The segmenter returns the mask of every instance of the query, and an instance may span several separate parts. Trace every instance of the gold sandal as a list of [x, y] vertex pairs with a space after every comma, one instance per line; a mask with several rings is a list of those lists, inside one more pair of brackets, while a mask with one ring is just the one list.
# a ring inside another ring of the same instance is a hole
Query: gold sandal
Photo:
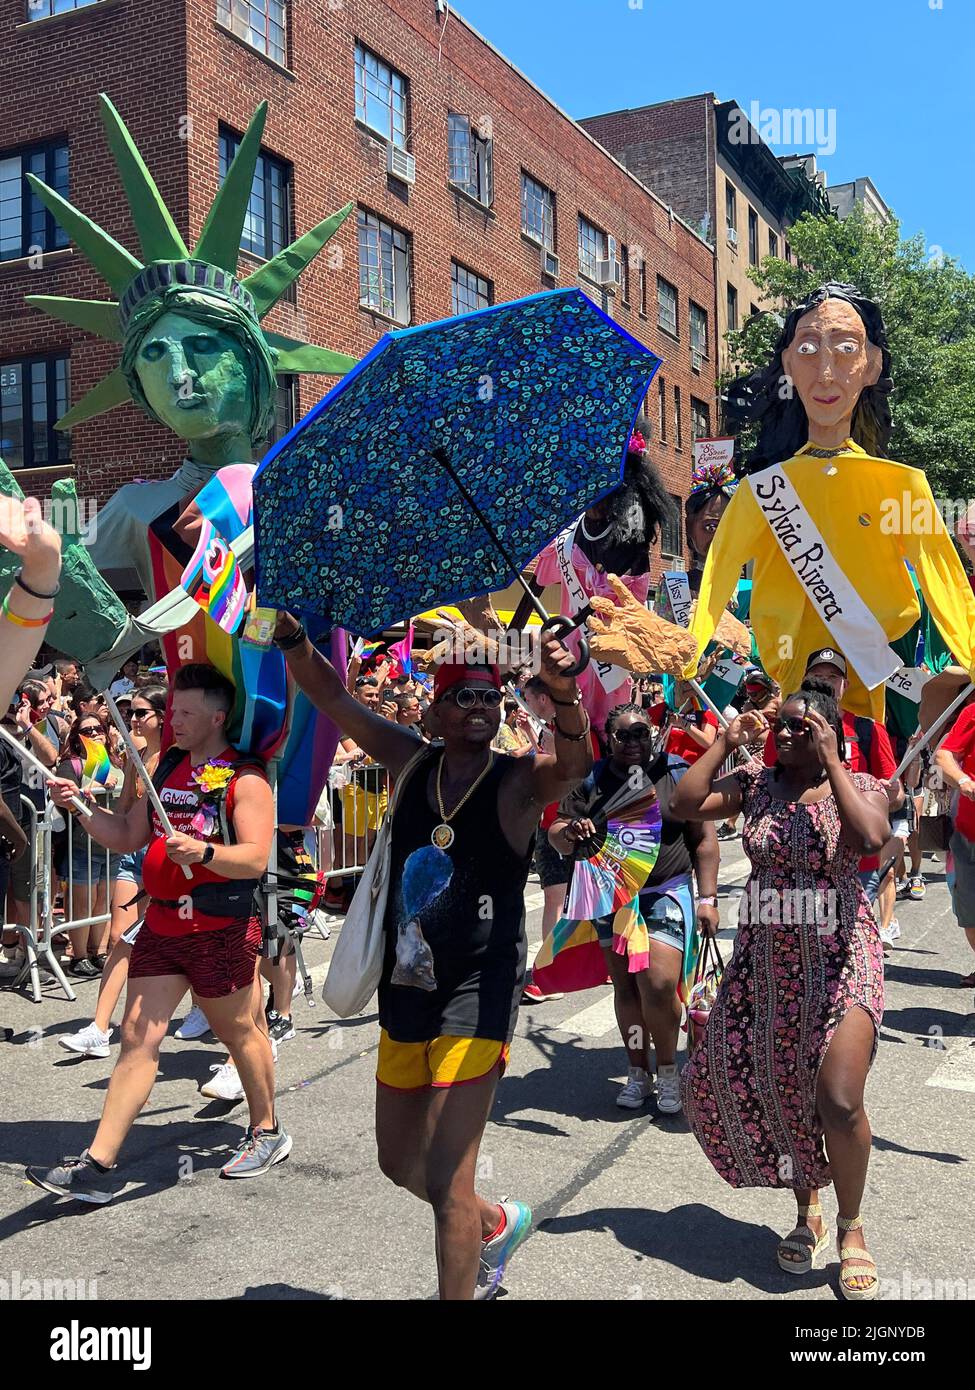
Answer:
[[[837, 1216], [838, 1238], [838, 1249], [841, 1264], [839, 1286], [843, 1297], [850, 1301], [869, 1301], [875, 1299], [879, 1291], [879, 1282], [876, 1263], [866, 1250], [855, 1248], [845, 1255], [840, 1233], [862, 1229], [863, 1219], [859, 1214], [855, 1218], [847, 1219]], [[860, 1277], [859, 1270], [871, 1273], [871, 1282], [861, 1287], [848, 1284], [847, 1279]], [[844, 1266], [850, 1266], [853, 1272], [844, 1273]]]
[[[818, 1237], [804, 1221], [800, 1220], [790, 1235], [779, 1243], [777, 1254], [779, 1266], [783, 1271], [799, 1275], [806, 1274], [815, 1268], [817, 1260], [829, 1245], [830, 1235], [824, 1224], [823, 1234]], [[819, 1202], [797, 1207], [799, 1217], [823, 1217], [822, 1209]], [[790, 1260], [784, 1252], [793, 1252], [804, 1256], [799, 1260]]]

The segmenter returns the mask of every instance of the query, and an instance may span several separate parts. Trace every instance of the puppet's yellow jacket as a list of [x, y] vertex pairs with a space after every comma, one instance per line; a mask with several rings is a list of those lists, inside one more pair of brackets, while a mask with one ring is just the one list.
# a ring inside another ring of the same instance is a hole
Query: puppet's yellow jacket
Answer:
[[[873, 458], [848, 439], [839, 455], [829, 458], [811, 456], [809, 445], [781, 466], [833, 556], [890, 641], [900, 638], [919, 618], [919, 607], [905, 560], [914, 566], [920, 587], [936, 623], [959, 665], [975, 671], [975, 597], [922, 471], [892, 461]], [[750, 618], [763, 666], [787, 694], [799, 689], [809, 653], [837, 643], [780, 547], [746, 479], [740, 485], [722, 517], [707, 558], [691, 632], [703, 653], [731, 596], [743, 565], [754, 559]], [[849, 667], [849, 687], [843, 702], [849, 711], [883, 720], [885, 685], [868, 691], [856, 671], [856, 652], [844, 651]], [[685, 676], [694, 675], [696, 662], [685, 668]]]

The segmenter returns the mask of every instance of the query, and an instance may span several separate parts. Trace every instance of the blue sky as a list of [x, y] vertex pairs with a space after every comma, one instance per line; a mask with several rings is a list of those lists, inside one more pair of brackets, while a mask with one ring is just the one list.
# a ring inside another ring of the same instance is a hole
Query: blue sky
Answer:
[[[458, 0], [454, 8], [571, 115], [577, 117], [709, 91], [723, 100], [734, 99], [748, 112], [756, 101], [761, 111], [803, 108], [821, 110], [822, 147], [829, 147], [831, 121], [836, 152], [817, 155], [831, 185], [868, 175], [901, 221], [904, 236], [922, 232], [929, 248], [939, 247], [975, 272], [975, 223], [970, 181], [972, 63], [975, 58], [975, 0], [818, 0], [813, 5], [790, 0], [641, 0], [593, 0]], [[794, 153], [792, 144], [774, 147], [777, 154]]]

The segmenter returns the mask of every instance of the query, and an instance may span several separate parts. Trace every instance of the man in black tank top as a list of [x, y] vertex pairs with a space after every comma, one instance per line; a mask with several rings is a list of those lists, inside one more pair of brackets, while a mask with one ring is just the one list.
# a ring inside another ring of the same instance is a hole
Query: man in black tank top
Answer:
[[[541, 674], [557, 707], [554, 754], [520, 759], [491, 751], [501, 718], [501, 688], [497, 667], [445, 663], [437, 673], [433, 701], [424, 721], [435, 740], [400, 789], [393, 824], [385, 955], [379, 990], [381, 1034], [377, 1067], [376, 1128], [380, 1167], [390, 1179], [432, 1206], [435, 1215], [440, 1298], [458, 1300], [491, 1298], [499, 1289], [507, 1260], [530, 1230], [531, 1208], [520, 1202], [488, 1203], [473, 1188], [477, 1155], [498, 1080], [506, 1065], [525, 969], [524, 889], [542, 809], [580, 783], [591, 769], [590, 731], [574, 678], [564, 675], [575, 659], [558, 640], [544, 641]], [[275, 637], [301, 690], [396, 779], [419, 750], [412, 734], [358, 704], [294, 618], [281, 614]]]

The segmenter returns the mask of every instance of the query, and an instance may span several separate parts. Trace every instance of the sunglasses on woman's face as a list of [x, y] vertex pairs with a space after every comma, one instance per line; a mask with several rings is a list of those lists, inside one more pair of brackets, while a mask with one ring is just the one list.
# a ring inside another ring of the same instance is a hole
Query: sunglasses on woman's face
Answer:
[[485, 709], [494, 709], [499, 707], [503, 698], [502, 692], [493, 687], [480, 687], [463, 687], [450, 691], [444, 698], [450, 699], [461, 709], [473, 709], [479, 702]]
[[151, 716], [157, 712], [149, 706], [144, 708], [133, 708], [130, 712], [130, 719], [140, 721]]
[[651, 739], [653, 730], [646, 724], [636, 724], [624, 729], [617, 729], [613, 731], [613, 737], [621, 744], [631, 741], [647, 742]]
[[788, 716], [782, 716], [773, 725], [775, 732], [789, 731], [793, 736], [800, 736], [807, 735], [810, 731], [804, 717]]
[[89, 737], [105, 737], [105, 730], [101, 725], [80, 726], [80, 733]]

